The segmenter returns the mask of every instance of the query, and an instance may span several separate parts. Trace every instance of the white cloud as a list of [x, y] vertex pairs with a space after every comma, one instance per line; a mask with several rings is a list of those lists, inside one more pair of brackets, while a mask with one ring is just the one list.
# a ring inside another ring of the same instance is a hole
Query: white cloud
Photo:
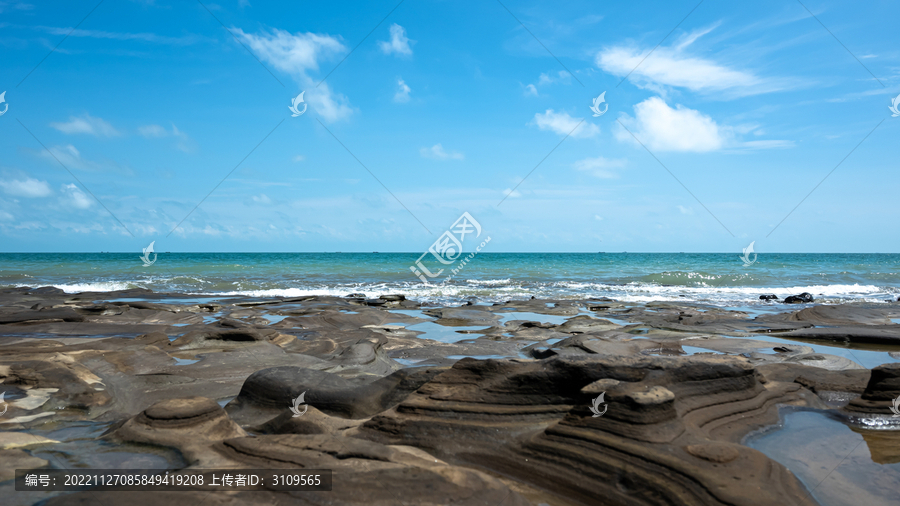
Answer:
[[390, 41], [380, 41], [379, 46], [384, 53], [388, 55], [392, 53], [407, 55], [407, 56], [412, 55], [412, 50], [410, 46], [410, 40], [406, 36], [405, 28], [395, 23], [390, 26], [390, 33], [391, 37]]
[[7, 221], [12, 221], [14, 220], [14, 216], [9, 213], [4, 211], [0, 211], [0, 220]]
[[441, 142], [429, 148], [420, 148], [420, 152], [421, 156], [438, 160], [457, 159], [461, 160], [465, 156], [461, 153], [452, 151], [448, 153], [443, 149]]
[[120, 164], [112, 160], [107, 159], [103, 159], [99, 162], [83, 158], [80, 152], [72, 144], [51, 146], [49, 149], [33, 150], [28, 151], [45, 160], [52, 165], [58, 167], [61, 162], [68, 169], [76, 169], [95, 172], [111, 172], [129, 175], [134, 175], [134, 171], [129, 166]]
[[538, 96], [538, 89], [536, 88], [559, 82], [563, 82], [566, 84], [571, 84], [571, 74], [565, 71], [558, 71], [555, 77], [547, 73], [540, 73], [537, 84], [529, 84], [525, 86], [524, 93], [527, 96]]
[[62, 163], [65, 167], [96, 171], [101, 169], [100, 165], [82, 158], [78, 149], [71, 144], [62, 146], [60, 145], [49, 148], [49, 154], [47, 149], [39, 152], [40, 156], [54, 163]]
[[[631, 118], [626, 115], [619, 121], [642, 143], [652, 151], [680, 151], [703, 152], [717, 150], [723, 146], [725, 139], [721, 130], [714, 120], [698, 111], [678, 105], [674, 109], [670, 107], [659, 97], [652, 97], [634, 106], [635, 118]], [[635, 142], [633, 136], [620, 128], [616, 133], [617, 140]]]
[[538, 86], [542, 86], [550, 84], [557, 82], [563, 82], [570, 83], [571, 74], [565, 71], [558, 71], [557, 75], [558, 76], [554, 77], [549, 74], [545, 73], [541, 73], [538, 80]]
[[741, 125], [734, 127], [718, 124], [711, 117], [681, 105], [671, 108], [661, 97], [652, 97], [634, 106], [635, 118], [625, 115], [619, 120], [628, 130], [620, 128], [615, 133], [617, 140], [637, 144], [632, 134], [645, 146], [652, 151], [708, 152], [726, 148], [749, 149], [764, 149], [793, 147], [794, 142], [784, 140], [772, 140], [742, 141], [734, 134], [753, 133], [759, 128], [755, 125]]
[[305, 160], [305, 157], [302, 155], [297, 155], [293, 157], [292, 156], [292, 161], [295, 162], [301, 162]]
[[171, 132], [159, 125], [152, 124], [138, 127], [138, 132], [143, 136], [147, 138], [159, 138], [172, 136], [176, 138], [176, 142], [175, 147], [181, 151], [188, 153], [193, 153], [196, 149], [194, 141], [185, 133], [181, 131], [173, 124]]
[[276, 69], [291, 75], [306, 91], [304, 98], [327, 122], [334, 122], [348, 117], [353, 113], [347, 98], [339, 93], [332, 92], [327, 82], [318, 83], [309, 76], [309, 72], [318, 72], [320, 60], [345, 51], [348, 49], [334, 37], [306, 32], [294, 35], [284, 30], [274, 29], [269, 33], [254, 34], [244, 33], [239, 27], [231, 30], [263, 61], [272, 65]]
[[19, 10], [33, 10], [34, 6], [25, 2], [15, 1], [0, 1], [0, 13], [1, 13], [8, 9]]
[[600, 221], [604, 220], [602, 219], [604, 218], [598, 215], [594, 215], [595, 220]]
[[700, 92], [721, 92], [727, 90], [731, 93], [741, 96], [770, 92], [784, 87], [770, 80], [763, 79], [748, 71], [737, 70], [711, 60], [688, 55], [687, 48], [700, 37], [711, 31], [713, 27], [686, 34], [671, 47], [658, 47], [650, 54], [651, 48], [641, 48], [624, 45], [605, 48], [598, 52], [595, 58], [596, 65], [606, 72], [619, 76], [629, 76], [629, 80], [639, 86], [661, 91], [659, 85], [681, 87]]
[[81, 117], [70, 116], [69, 122], [56, 122], [50, 123], [50, 126], [66, 134], [88, 134], [96, 136], [100, 136], [111, 137], [121, 135], [118, 131], [107, 122], [100, 118], [93, 117], [88, 114], [85, 114]]
[[138, 132], [143, 136], [148, 138], [157, 137], [164, 137], [168, 135], [167, 130], [163, 127], [159, 125], [152, 124], [138, 127]]
[[583, 119], [571, 117], [568, 113], [563, 112], [557, 113], [548, 108], [544, 114], [538, 113], [534, 115], [534, 123], [540, 130], [549, 130], [561, 135], [569, 135], [576, 138], [587, 138], [592, 137], [600, 133], [600, 129], [592, 123], [586, 122]]
[[625, 166], [627, 160], [621, 159], [608, 159], [601, 156], [594, 158], [589, 158], [577, 161], [573, 165], [578, 170], [586, 172], [598, 178], [616, 178], [619, 176], [609, 169], [621, 168]]
[[511, 189], [512, 188], [507, 188], [502, 192], [505, 197], [510, 198], [514, 198], [521, 197], [521, 193], [519, 191]]
[[403, 103], [408, 102], [410, 98], [409, 95], [412, 89], [407, 85], [403, 79], [399, 79], [397, 85], [398, 83], [398, 90], [394, 96], [394, 101], [399, 103]]
[[[133, 33], [111, 32], [97, 30], [75, 29], [68, 27], [33, 26], [34, 29], [44, 31], [51, 34], [58, 35], [118, 40], [129, 41], [133, 40], [154, 43], [174, 45], [188, 45], [211, 39], [194, 35], [188, 35], [180, 37], [172, 37], [162, 36], [151, 33]], [[215, 4], [209, 4], [211, 8]]]
[[26, 177], [25, 179], [17, 180], [0, 181], [0, 185], [5, 193], [15, 196], [29, 198], [36, 198], [48, 196], [52, 193], [49, 186], [46, 182]]
[[784, 148], [795, 147], [795, 142], [788, 140], [763, 140], [759, 141], [752, 141], [740, 142], [736, 147], [755, 149], [767, 149]]
[[74, 184], [63, 185], [61, 190], [63, 194], [61, 202], [65, 205], [79, 209], [87, 209], [93, 204], [93, 200], [83, 192]]
[[255, 203], [267, 205], [272, 203], [271, 199], [265, 194], [261, 194], [257, 196], [256, 195], [252, 196], [252, 199]]
[[681, 205], [678, 205], [677, 207], [681, 213], [686, 215], [690, 215], [694, 214], [693, 208], [689, 207], [685, 207]]

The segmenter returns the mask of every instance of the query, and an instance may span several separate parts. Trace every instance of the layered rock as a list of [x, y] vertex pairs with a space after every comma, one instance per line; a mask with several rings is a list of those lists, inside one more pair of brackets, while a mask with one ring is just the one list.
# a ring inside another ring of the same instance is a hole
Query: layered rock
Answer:
[[190, 464], [205, 467], [221, 464], [221, 460], [210, 456], [209, 446], [222, 440], [246, 435], [243, 429], [231, 420], [226, 413], [215, 401], [201, 397], [191, 397], [162, 401], [155, 404], [134, 417], [109, 430], [103, 438], [113, 441], [148, 444], [178, 449]]
[[404, 369], [368, 383], [363, 380], [350, 381], [336, 374], [297, 367], [286, 366], [261, 370], [248, 377], [236, 398], [227, 405], [226, 409], [233, 418], [243, 425], [256, 425], [288, 411], [293, 399], [305, 392], [305, 402], [325, 413], [346, 418], [366, 418], [397, 404], [408, 395], [439, 373], [440, 369]]
[[[737, 444], [747, 431], [777, 421], [776, 403], [819, 403], [815, 397], [795, 383], [764, 382], [745, 360], [729, 357], [689, 358], [557, 357], [537, 362], [483, 361], [463, 360], [416, 391], [394, 409], [374, 417], [359, 428], [359, 435], [385, 443], [404, 444], [425, 448], [444, 459], [476, 465], [534, 483], [570, 500], [611, 504], [758, 505], [811, 504], [802, 485], [785, 468], [756, 451]], [[590, 412], [591, 400], [604, 392], [609, 409], [599, 417]]]
[[[873, 368], [867, 385], [861, 396], [853, 400], [844, 408], [847, 413], [856, 416], [863, 416], [880, 415], [894, 417], [891, 408], [895, 406], [894, 399], [900, 399], [900, 363], [894, 363], [883, 365]], [[896, 424], [900, 426], [900, 418]]]

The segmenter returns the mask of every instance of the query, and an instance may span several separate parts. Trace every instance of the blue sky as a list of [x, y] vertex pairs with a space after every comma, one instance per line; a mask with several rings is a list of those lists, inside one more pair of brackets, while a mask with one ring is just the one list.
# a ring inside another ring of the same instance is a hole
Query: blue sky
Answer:
[[[896, 2], [776, 1], [737, 4], [730, 2], [558, 2], [468, 1], [343, 2], [173, 1], [36, 2], [1, 0], [0, 9], [0, 93], [5, 92], [0, 119], [0, 251], [139, 251], [153, 240], [157, 251], [424, 251], [466, 210], [492, 238], [489, 251], [582, 251], [739, 252], [753, 240], [757, 252], [899, 252], [896, 224], [900, 120], [888, 110], [900, 90], [900, 33], [896, 29]], [[289, 106], [302, 90], [307, 111], [293, 118]], [[604, 115], [593, 116], [592, 100], [605, 91]]]

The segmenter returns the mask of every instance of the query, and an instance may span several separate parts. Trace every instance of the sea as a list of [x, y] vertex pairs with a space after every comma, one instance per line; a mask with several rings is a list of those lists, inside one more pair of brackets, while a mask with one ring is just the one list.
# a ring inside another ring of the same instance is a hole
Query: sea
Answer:
[[841, 303], [859, 301], [884, 303], [900, 296], [900, 254], [866, 254], [768, 253], [746, 258], [734, 253], [497, 253], [484, 252], [463, 254], [451, 265], [431, 263], [426, 277], [415, 262], [423, 262], [421, 253], [159, 253], [143, 258], [137, 253], [0, 253], [0, 287], [53, 286], [70, 293], [145, 288], [153, 291], [216, 296], [292, 297], [316, 294], [338, 296], [361, 293], [369, 297], [399, 293], [422, 302], [445, 304], [502, 302], [519, 299], [581, 299], [605, 297], [625, 302], [686, 301], [723, 307], [748, 307], [771, 304], [758, 300], [761, 294], [774, 294], [780, 298], [808, 291], [820, 303]]

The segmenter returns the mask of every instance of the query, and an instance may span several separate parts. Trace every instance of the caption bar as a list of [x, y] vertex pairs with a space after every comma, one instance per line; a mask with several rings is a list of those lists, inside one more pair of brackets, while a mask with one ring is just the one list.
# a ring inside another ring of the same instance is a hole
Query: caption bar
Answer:
[[319, 470], [299, 469], [220, 469], [184, 470], [93, 469], [63, 470], [40, 469], [17, 469], [15, 476], [15, 491], [80, 491], [84, 490], [135, 491], [246, 491], [268, 490], [273, 491], [332, 491], [332, 471], [328, 469]]

